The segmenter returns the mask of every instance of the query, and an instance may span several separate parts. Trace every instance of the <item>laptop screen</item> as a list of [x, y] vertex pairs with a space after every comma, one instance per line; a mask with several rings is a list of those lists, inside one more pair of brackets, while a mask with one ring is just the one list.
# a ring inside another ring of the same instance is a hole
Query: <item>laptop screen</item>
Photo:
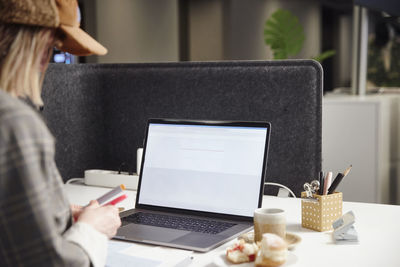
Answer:
[[154, 206], [251, 217], [254, 211], [258, 207], [263, 184], [264, 166], [266, 159], [269, 132], [269, 124], [264, 122], [261, 126], [255, 123], [244, 126], [224, 124], [182, 124], [149, 122], [143, 158], [141, 178], [137, 203]]

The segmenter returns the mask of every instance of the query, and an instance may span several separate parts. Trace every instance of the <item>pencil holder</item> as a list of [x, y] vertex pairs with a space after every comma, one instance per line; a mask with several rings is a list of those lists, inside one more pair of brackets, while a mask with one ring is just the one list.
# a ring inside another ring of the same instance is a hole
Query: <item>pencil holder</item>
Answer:
[[[313, 195], [313, 199], [302, 199], [302, 227], [321, 232], [324, 231], [332, 230], [332, 223], [342, 215], [342, 192], [336, 192], [328, 195]], [[305, 198], [306, 197], [306, 193], [302, 192], [300, 197]]]

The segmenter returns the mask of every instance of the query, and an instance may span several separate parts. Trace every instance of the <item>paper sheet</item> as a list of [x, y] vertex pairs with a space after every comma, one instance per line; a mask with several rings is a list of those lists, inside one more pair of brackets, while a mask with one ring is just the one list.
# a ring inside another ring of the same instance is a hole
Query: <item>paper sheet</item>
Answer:
[[146, 245], [110, 240], [109, 243], [106, 267], [121, 267], [130, 266], [153, 267], [165, 267], [180, 266], [184, 263], [185, 266], [190, 264], [192, 251], [188, 251], [184, 250]]

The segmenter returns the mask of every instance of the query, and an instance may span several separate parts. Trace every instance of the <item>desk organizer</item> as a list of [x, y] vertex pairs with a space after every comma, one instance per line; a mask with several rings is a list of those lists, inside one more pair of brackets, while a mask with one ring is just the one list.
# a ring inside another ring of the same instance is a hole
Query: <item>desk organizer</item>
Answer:
[[[321, 232], [324, 231], [332, 230], [332, 223], [336, 220], [342, 216], [342, 192], [337, 192], [327, 195], [313, 195], [313, 199], [302, 199], [302, 227]], [[306, 193], [302, 192], [300, 197], [305, 198], [306, 197]]]

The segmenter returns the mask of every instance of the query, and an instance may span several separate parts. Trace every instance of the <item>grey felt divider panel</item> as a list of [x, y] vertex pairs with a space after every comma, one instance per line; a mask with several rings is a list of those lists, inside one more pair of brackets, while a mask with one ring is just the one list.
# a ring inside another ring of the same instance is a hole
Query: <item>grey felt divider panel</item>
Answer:
[[[95, 64], [69, 65], [51, 65], [46, 76], [44, 87], [45, 108], [44, 113], [50, 127], [57, 139], [57, 148], [56, 161], [64, 178], [82, 176], [85, 169], [91, 168], [118, 169], [124, 161], [131, 170], [135, 170], [136, 148], [142, 146], [146, 120], [151, 117], [166, 118], [218, 120], [263, 120], [272, 122], [271, 140], [266, 181], [282, 183], [293, 189], [298, 196], [301, 192], [303, 183], [317, 176], [321, 168], [321, 112], [322, 90], [322, 69], [318, 63], [308, 60], [293, 60], [287, 61], [194, 62], [141, 64]], [[268, 186], [265, 192], [274, 194], [277, 190]]]
[[83, 171], [86, 169], [99, 168], [104, 168], [105, 164], [104, 158], [106, 149], [105, 146], [106, 141], [105, 136], [105, 124], [103, 114], [103, 88], [99, 82], [98, 73], [85, 70], [85, 66], [73, 65], [75, 66], [68, 66], [60, 64], [55, 65], [51, 64], [47, 72], [44, 83], [42, 95], [44, 103], [44, 108], [42, 112], [51, 131], [56, 138], [56, 162], [60, 172], [64, 180], [74, 177], [83, 177]]

